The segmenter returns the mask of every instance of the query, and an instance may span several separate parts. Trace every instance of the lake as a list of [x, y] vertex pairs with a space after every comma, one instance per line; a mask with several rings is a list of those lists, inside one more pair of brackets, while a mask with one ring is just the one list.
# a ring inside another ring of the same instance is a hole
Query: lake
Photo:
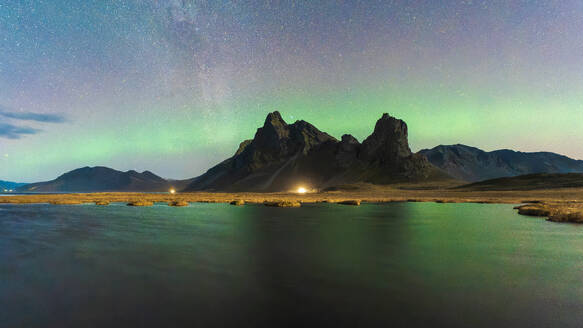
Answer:
[[543, 219], [518, 216], [510, 205], [410, 203], [366, 204], [359, 207], [324, 204], [306, 205], [300, 208], [272, 208], [256, 205], [237, 207], [221, 204], [195, 204], [180, 209], [161, 205], [139, 208], [115, 204], [108, 206], [0, 205], [0, 327], [258, 327], [307, 326], [490, 327], [581, 327], [583, 323], [583, 226], [548, 222]]

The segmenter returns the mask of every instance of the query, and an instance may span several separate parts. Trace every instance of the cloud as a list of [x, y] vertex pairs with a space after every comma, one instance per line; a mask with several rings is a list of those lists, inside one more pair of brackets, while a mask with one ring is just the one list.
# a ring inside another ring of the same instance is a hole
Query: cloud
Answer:
[[23, 136], [36, 134], [42, 131], [38, 129], [25, 126], [20, 126], [19, 124], [7, 123], [13, 121], [28, 121], [44, 123], [63, 123], [67, 121], [63, 115], [57, 114], [50, 114], [30, 112], [16, 111], [10, 109], [4, 106], [0, 105], [0, 138], [19, 139]]
[[0, 122], [0, 137], [11, 139], [20, 139], [21, 136], [26, 135], [30, 135], [35, 134], [41, 131], [41, 130], [36, 129], [28, 127], [21, 127], [6, 123]]
[[11, 119], [29, 121], [33, 121], [47, 123], [62, 123], [66, 122], [65, 118], [61, 115], [57, 114], [46, 114], [30, 112], [22, 112], [8, 111], [0, 110], [0, 116]]

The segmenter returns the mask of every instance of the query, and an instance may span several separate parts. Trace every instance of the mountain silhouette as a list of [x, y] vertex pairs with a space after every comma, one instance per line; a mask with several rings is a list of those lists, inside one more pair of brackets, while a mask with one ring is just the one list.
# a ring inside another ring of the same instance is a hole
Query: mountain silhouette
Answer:
[[439, 179], [446, 179], [447, 175], [431, 165], [424, 156], [412, 153], [408, 144], [408, 130], [405, 122], [385, 114], [377, 121], [373, 133], [360, 144], [352, 135], [344, 135], [338, 140], [302, 119], [290, 125], [284, 121], [279, 112], [276, 111], [268, 114], [262, 127], [257, 130], [253, 139], [243, 141], [234, 155], [208, 170], [205, 174], [193, 179], [184, 191], [210, 190], [233, 191], [275, 191], [292, 190], [301, 185], [313, 188], [324, 188], [339, 184], [361, 182], [368, 182], [380, 184], [403, 182], [418, 182]]
[[474, 182], [503, 177], [508, 177], [539, 173], [583, 173], [583, 161], [575, 160], [565, 156], [549, 152], [519, 152], [505, 149], [487, 152], [474, 147], [458, 144], [456, 145], [443, 145], [430, 149], [422, 150], [418, 153], [426, 156], [430, 162], [454, 178], [470, 182]]
[[96, 167], [84, 167], [66, 173], [51, 181], [28, 184], [21, 187], [17, 190], [23, 192], [94, 192], [117, 191], [167, 191], [173, 186], [172, 183], [156, 175], [149, 171], [145, 171], [141, 173], [132, 170], [124, 172], [105, 167], [98, 166]]

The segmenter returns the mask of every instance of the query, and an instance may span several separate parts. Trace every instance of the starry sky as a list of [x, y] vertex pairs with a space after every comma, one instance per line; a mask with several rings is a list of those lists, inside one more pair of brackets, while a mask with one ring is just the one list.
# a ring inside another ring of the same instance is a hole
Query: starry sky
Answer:
[[302, 118], [334, 136], [351, 133], [362, 142], [384, 111], [408, 122], [411, 147], [414, 151], [442, 144], [462, 143], [490, 150], [505, 148], [526, 151], [553, 151], [583, 160], [583, 17], [583, 0], [493, 0], [329, 1], [67, 0], [13, 0], [0, 2], [0, 179], [25, 182], [53, 179], [66, 171], [84, 166], [104, 165], [121, 170], [150, 170], [166, 178], [189, 178], [199, 175], [218, 162], [234, 154], [241, 140], [252, 138], [268, 112], [279, 110], [289, 123]]

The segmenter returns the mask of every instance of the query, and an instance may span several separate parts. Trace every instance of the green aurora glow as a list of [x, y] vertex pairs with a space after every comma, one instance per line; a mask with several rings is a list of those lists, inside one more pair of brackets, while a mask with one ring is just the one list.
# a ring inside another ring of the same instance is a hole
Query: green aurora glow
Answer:
[[[152, 1], [138, 5], [131, 1], [105, 2], [101, 4], [24, 2], [0, 6], [0, 27], [8, 33], [6, 51], [0, 54], [0, 109], [16, 112], [56, 113], [67, 119], [62, 123], [0, 119], [0, 129], [2, 122], [40, 130], [13, 138], [0, 138], [0, 179], [22, 181], [48, 180], [76, 167], [102, 165], [122, 170], [149, 170], [168, 178], [192, 178], [235, 152], [241, 140], [252, 138], [268, 112], [279, 110], [288, 122], [303, 119], [338, 138], [349, 132], [361, 141], [371, 133], [375, 122], [385, 111], [408, 122], [411, 148], [417, 150], [442, 144], [462, 143], [488, 150], [508, 148], [524, 151], [552, 151], [583, 159], [581, 123], [583, 119], [583, 76], [580, 72], [583, 43], [580, 2], [570, 1], [542, 5], [528, 4], [513, 6], [503, 1], [494, 1], [487, 7], [462, 1], [443, 2], [421, 1], [412, 6], [390, 2], [346, 2], [338, 11], [333, 2], [279, 8], [221, 2], [230, 6], [206, 7], [197, 2]], [[82, 12], [86, 20], [69, 21], [70, 16]]]

